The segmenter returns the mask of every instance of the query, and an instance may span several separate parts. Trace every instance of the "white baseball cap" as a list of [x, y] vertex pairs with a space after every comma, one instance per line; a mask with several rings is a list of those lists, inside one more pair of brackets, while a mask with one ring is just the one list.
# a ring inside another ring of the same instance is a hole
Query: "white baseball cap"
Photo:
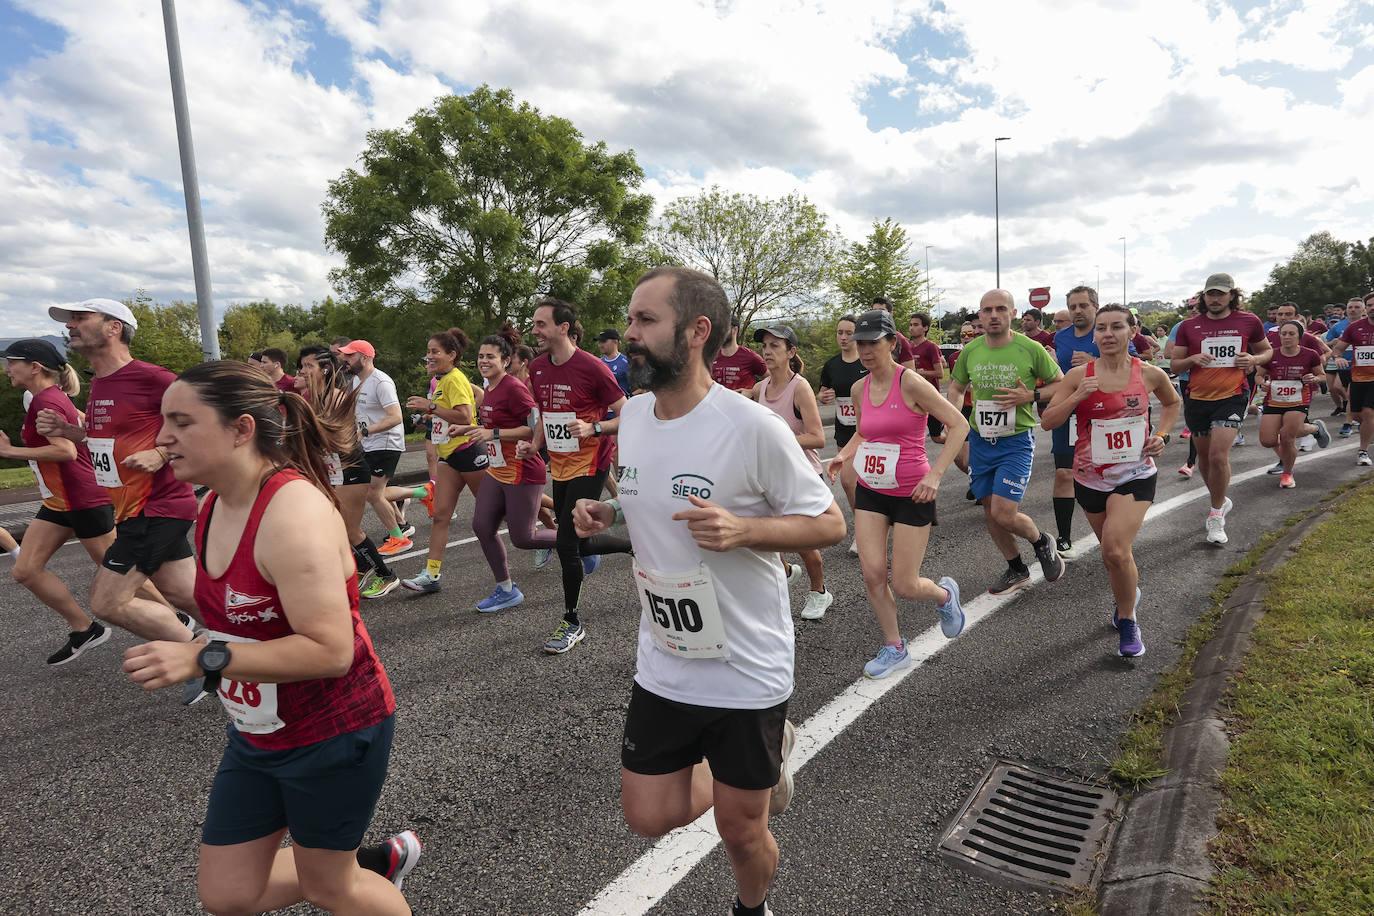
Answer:
[[121, 302], [106, 298], [94, 298], [80, 302], [69, 308], [65, 308], [54, 306], [49, 309], [50, 318], [65, 324], [75, 313], [84, 312], [93, 312], [103, 314], [121, 321], [136, 330], [138, 326], [137, 321], [129, 308]]

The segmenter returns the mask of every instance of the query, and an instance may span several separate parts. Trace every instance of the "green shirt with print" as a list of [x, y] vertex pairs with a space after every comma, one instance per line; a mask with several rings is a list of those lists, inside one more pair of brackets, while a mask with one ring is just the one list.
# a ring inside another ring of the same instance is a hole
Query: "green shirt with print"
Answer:
[[[1011, 342], [999, 348], [992, 347], [985, 336], [977, 337], [962, 349], [952, 372], [953, 379], [971, 390], [974, 406], [970, 422], [975, 433], [981, 434], [985, 424], [996, 425], [996, 420], [987, 416], [980, 417], [979, 402], [992, 402], [1000, 395], [999, 388], [1015, 389], [1019, 380], [1032, 391], [1039, 381], [1050, 382], [1061, 373], [1050, 353], [1041, 344], [1018, 332], [1013, 332]], [[1014, 429], [1005, 434], [1018, 434], [1038, 426], [1033, 403], [1019, 404], [1015, 410]]]

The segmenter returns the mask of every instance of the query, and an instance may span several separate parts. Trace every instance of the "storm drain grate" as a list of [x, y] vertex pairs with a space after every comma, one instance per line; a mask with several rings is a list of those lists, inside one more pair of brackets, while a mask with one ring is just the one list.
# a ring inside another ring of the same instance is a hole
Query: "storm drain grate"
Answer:
[[1001, 760], [993, 766], [941, 840], [940, 849], [951, 861], [989, 879], [1016, 885], [1067, 889], [1088, 886], [1100, 851], [1104, 848], [1112, 823], [1111, 815], [1117, 804], [1117, 795], [1109, 788], [1071, 780], [1043, 770]]

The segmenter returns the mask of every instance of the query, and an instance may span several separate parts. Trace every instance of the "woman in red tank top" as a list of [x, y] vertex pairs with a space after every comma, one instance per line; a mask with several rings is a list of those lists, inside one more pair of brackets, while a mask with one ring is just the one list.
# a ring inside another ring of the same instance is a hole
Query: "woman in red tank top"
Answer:
[[[1112, 618], [1119, 635], [1118, 655], [1135, 658], [1145, 653], [1136, 617], [1141, 597], [1138, 572], [1133, 556], [1133, 542], [1153, 501], [1158, 473], [1152, 458], [1161, 454], [1168, 440], [1167, 432], [1178, 420], [1181, 399], [1165, 371], [1129, 355], [1132, 332], [1127, 309], [1117, 305], [1107, 305], [1097, 312], [1093, 337], [1101, 355], [1097, 359], [1071, 369], [1057, 387], [1049, 406], [1042, 413], [1042, 428], [1051, 431], [1073, 418], [1077, 426], [1074, 471], [1075, 495], [1099, 540], [1116, 607]], [[1163, 409], [1156, 429], [1150, 429], [1150, 395], [1157, 397]]]
[[[158, 440], [177, 479], [209, 486], [197, 524], [197, 602], [210, 642], [150, 642], [127, 650], [124, 669], [145, 690], [175, 685], [204, 676], [204, 690], [219, 697], [230, 717], [227, 747], [213, 786], [203, 828], [198, 884], [203, 906], [213, 912], [260, 912], [279, 909], [303, 900], [332, 911], [409, 914], [398, 885], [419, 855], [419, 842], [409, 830], [379, 847], [358, 848], [384, 782], [394, 726], [395, 704], [390, 685], [358, 612], [357, 572], [324, 457], [352, 440], [352, 419], [324, 420], [298, 394], [279, 391], [265, 375], [235, 361], [215, 361], [192, 367], [167, 389], [162, 406], [164, 422]], [[288, 831], [293, 845], [279, 848]]]

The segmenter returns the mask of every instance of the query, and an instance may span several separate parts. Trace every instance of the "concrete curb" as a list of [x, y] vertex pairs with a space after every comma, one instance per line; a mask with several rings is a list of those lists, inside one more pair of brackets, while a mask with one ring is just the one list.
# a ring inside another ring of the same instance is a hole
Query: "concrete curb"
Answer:
[[1217, 783], [1229, 756], [1230, 745], [1223, 718], [1225, 696], [1248, 649], [1268, 591], [1267, 571], [1281, 567], [1311, 530], [1357, 490], [1353, 489], [1304, 517], [1267, 550], [1224, 603], [1217, 634], [1199, 649], [1191, 668], [1192, 682], [1182, 699], [1178, 713], [1163, 737], [1162, 767], [1169, 771], [1132, 797], [1111, 848], [1098, 888], [1099, 912], [1105, 916], [1153, 916], [1160, 913], [1183, 916], [1205, 912], [1203, 897], [1214, 875], [1207, 845], [1217, 834], [1216, 821], [1223, 800]]

